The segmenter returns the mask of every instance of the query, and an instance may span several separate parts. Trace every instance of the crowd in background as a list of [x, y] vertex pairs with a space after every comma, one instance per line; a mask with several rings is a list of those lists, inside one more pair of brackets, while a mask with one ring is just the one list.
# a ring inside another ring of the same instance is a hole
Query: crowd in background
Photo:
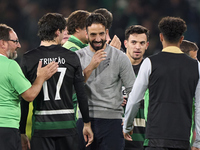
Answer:
[[198, 20], [200, 19], [200, 1], [196, 0], [166, 0], [164, 1], [156, 0], [93, 0], [38, 0], [0, 0], [0, 17], [1, 23], [4, 23], [14, 28], [17, 33], [22, 47], [18, 52], [18, 57], [17, 61], [19, 62], [22, 54], [28, 50], [32, 49], [38, 46], [40, 41], [37, 35], [37, 23], [39, 19], [43, 15], [48, 12], [57, 12], [62, 14], [67, 18], [71, 12], [79, 9], [91, 11], [95, 10], [97, 8], [106, 8], [113, 13], [113, 23], [110, 32], [111, 37], [116, 34], [120, 39], [123, 44], [124, 38], [124, 32], [127, 27], [131, 25], [137, 24], [141, 24], [149, 29], [151, 34], [150, 39], [150, 43], [148, 50], [144, 56], [148, 56], [160, 51], [162, 47], [158, 37], [159, 32], [157, 26], [160, 19], [165, 16], [176, 16], [180, 17], [186, 21], [188, 28], [185, 34], [185, 39], [195, 42], [199, 47], [200, 43], [200, 39], [199, 35], [200, 31], [200, 24]]

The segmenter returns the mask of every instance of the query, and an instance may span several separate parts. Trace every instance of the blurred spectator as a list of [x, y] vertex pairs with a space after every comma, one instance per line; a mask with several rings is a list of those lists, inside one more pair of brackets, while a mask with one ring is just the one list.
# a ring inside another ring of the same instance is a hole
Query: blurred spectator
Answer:
[[115, 33], [120, 39], [122, 41], [124, 41], [124, 32], [127, 27], [131, 25], [140, 24], [150, 29], [151, 35], [150, 39], [151, 39], [148, 52], [144, 55], [148, 56], [158, 52], [161, 47], [158, 37], [157, 25], [159, 20], [164, 16], [177, 16], [182, 18], [187, 22], [188, 30], [185, 34], [185, 38], [196, 43], [200, 46], [200, 23], [196, 20], [200, 19], [200, 0], [169, 0], [165, 1], [155, 0], [98, 0], [95, 1], [91, 0], [64, 0], [66, 1], [58, 0], [54, 1], [50, 0], [0, 0], [0, 17], [1, 23], [5, 23], [14, 28], [18, 34], [20, 40], [23, 48], [19, 52], [19, 57], [17, 61], [21, 60], [20, 59], [20, 52], [23, 53], [28, 49], [31, 49], [35, 47], [39, 44], [39, 39], [37, 36], [37, 22], [39, 18], [43, 15], [48, 12], [57, 12], [62, 14], [67, 17], [74, 11], [80, 9], [90, 11], [92, 11], [98, 8], [105, 8], [112, 12], [113, 16], [113, 23], [112, 27], [110, 31], [110, 36], [113, 37]]

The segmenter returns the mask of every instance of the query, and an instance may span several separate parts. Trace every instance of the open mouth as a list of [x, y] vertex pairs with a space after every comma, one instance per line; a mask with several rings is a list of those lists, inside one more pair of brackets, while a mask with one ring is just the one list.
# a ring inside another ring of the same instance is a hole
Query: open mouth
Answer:
[[140, 54], [142, 52], [133, 52], [136, 54]]
[[94, 43], [94, 46], [99, 47], [103, 44], [101, 43]]

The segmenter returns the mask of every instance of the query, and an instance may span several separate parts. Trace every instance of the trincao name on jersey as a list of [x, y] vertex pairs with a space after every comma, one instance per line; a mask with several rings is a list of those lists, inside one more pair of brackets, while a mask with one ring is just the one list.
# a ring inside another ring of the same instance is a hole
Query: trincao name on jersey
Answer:
[[73, 85], [79, 82], [83, 82], [84, 80], [80, 63], [79, 59], [76, 53], [70, 51], [64, 48], [59, 45], [52, 45], [47, 47], [41, 46], [24, 54], [22, 61], [22, 69], [25, 75], [32, 84], [36, 78], [38, 62], [42, 60], [42, 66], [45, 66], [51, 62], [54, 61], [58, 62], [59, 67], [57, 72], [48, 80], [44, 82], [42, 90], [33, 102], [33, 110], [32, 127], [33, 131], [32, 132], [34, 136], [39, 136], [48, 137], [72, 135], [76, 133], [76, 126], [73, 106], [72, 99], [73, 89]]

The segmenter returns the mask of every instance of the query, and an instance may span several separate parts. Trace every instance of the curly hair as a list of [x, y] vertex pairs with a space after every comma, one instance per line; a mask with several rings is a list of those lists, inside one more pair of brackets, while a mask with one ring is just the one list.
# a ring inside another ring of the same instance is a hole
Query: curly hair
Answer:
[[55, 32], [59, 29], [60, 33], [61, 32], [66, 28], [66, 21], [64, 17], [63, 16], [63, 15], [56, 13], [48, 13], [46, 14], [39, 20], [38, 25], [38, 36], [40, 37], [41, 41], [50, 41], [54, 40], [54, 39], [56, 36]]
[[139, 25], [133, 25], [129, 27], [125, 30], [125, 40], [129, 40], [128, 39], [130, 35], [135, 33], [138, 34], [143, 34], [144, 33], [146, 35], [147, 39], [148, 42], [149, 40], [149, 36], [150, 32], [149, 31], [146, 27]]
[[13, 29], [5, 24], [0, 24], [0, 40], [4, 40], [5, 41], [9, 40], [9, 32], [13, 30]]
[[102, 24], [106, 29], [107, 23], [107, 22], [105, 18], [102, 14], [98, 13], [92, 13], [86, 20], [86, 29], [88, 32], [88, 27], [92, 25], [93, 23], [100, 24]]
[[184, 20], [178, 17], [171, 17], [170, 16], [162, 18], [158, 25], [158, 27], [160, 31], [163, 35], [165, 40], [171, 43], [177, 43], [181, 37], [187, 29], [187, 26]]
[[101, 8], [94, 10], [93, 13], [99, 13], [103, 15], [106, 19], [107, 23], [106, 29], [110, 29], [112, 25], [113, 17], [112, 13], [106, 9], [104, 8]]
[[78, 10], [73, 12], [69, 15], [67, 25], [68, 33], [69, 35], [73, 35], [76, 31], [76, 29], [81, 28], [79, 29], [83, 29], [85, 28], [85, 24], [86, 18], [91, 14], [87, 11], [83, 10]]

